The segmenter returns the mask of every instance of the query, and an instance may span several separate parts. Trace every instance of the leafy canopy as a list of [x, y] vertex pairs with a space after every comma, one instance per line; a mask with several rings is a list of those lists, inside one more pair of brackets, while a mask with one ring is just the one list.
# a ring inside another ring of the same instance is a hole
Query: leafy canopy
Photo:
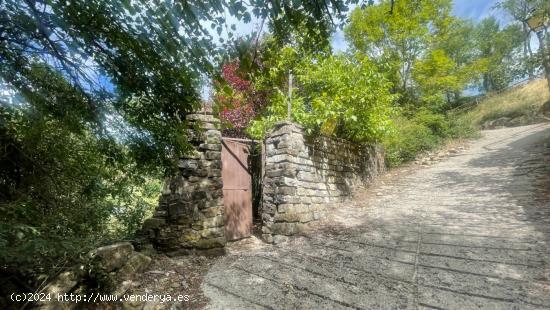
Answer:
[[[260, 80], [259, 85], [275, 89], [270, 98], [270, 104], [264, 112], [262, 117], [252, 122], [248, 132], [254, 137], [260, 138], [277, 122], [287, 119], [288, 89], [284, 78], [291, 68], [295, 78], [295, 87], [292, 91], [292, 109], [291, 118], [300, 124], [311, 133], [319, 133], [336, 136], [359, 142], [374, 141], [379, 140], [389, 128], [389, 117], [392, 113], [391, 105], [396, 97], [389, 92], [392, 85], [369, 59], [363, 56], [356, 58], [343, 55], [320, 57], [311, 56], [304, 57], [291, 47], [286, 47], [281, 50], [276, 59], [272, 59], [272, 64], [264, 81]], [[280, 80], [283, 76], [282, 82], [273, 86], [273, 81]]]

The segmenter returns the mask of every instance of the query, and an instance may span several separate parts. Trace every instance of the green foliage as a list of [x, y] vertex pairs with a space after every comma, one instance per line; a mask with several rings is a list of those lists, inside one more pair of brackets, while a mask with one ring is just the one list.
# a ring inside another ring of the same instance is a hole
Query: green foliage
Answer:
[[393, 1], [393, 7], [392, 14], [388, 14], [392, 1], [384, 0], [377, 4], [355, 9], [351, 14], [350, 22], [345, 29], [345, 34], [353, 49], [368, 56], [381, 66], [387, 66], [384, 71], [400, 92], [406, 92], [411, 85], [411, 72], [414, 64], [429, 46], [434, 37], [449, 23], [449, 17], [451, 6], [451, 0], [405, 1]]
[[[379, 140], [389, 128], [390, 124], [389, 117], [392, 113], [392, 103], [396, 97], [389, 92], [392, 85], [367, 57], [356, 58], [342, 55], [323, 57], [310, 57], [300, 58], [295, 49], [288, 47], [282, 50], [269, 71], [267, 79], [271, 81], [281, 78], [291, 67], [295, 77], [295, 88], [292, 95], [292, 119], [302, 125], [309, 133], [321, 133], [329, 135], [333, 135], [355, 141], [362, 142]], [[259, 138], [264, 136], [266, 131], [276, 122], [287, 119], [288, 89], [284, 88], [285, 83], [281, 83], [279, 87], [275, 87], [269, 106], [262, 117], [253, 122], [248, 132], [254, 137]]]
[[[518, 26], [521, 27], [521, 39], [523, 47], [523, 51], [521, 56], [518, 60], [518, 64], [516, 67], [517, 74], [523, 76], [528, 75], [530, 79], [534, 78], [535, 72], [543, 67], [541, 53], [534, 51], [531, 45], [532, 36], [535, 35], [528, 24], [529, 19], [536, 16], [546, 16], [547, 19], [550, 14], [550, 2], [546, 0], [505, 0], [497, 3], [496, 7], [503, 10], [510, 15]], [[550, 45], [547, 40], [547, 46], [550, 46]], [[547, 30], [550, 25], [547, 25]]]
[[483, 20], [478, 24], [476, 31], [476, 45], [480, 52], [480, 56], [487, 59], [487, 70], [483, 77], [483, 88], [486, 92], [503, 89], [507, 86], [517, 77], [514, 71], [514, 65], [515, 61], [513, 52], [521, 45], [522, 36], [520, 27], [516, 25], [511, 25], [501, 30], [498, 22], [495, 18], [491, 17]]
[[394, 167], [407, 161], [413, 160], [418, 153], [435, 148], [439, 144], [439, 139], [426, 125], [421, 123], [416, 120], [403, 117], [398, 117], [394, 122], [399, 124], [392, 133], [383, 140], [383, 144], [387, 163], [390, 167]]
[[[3, 271], [34, 277], [41, 274], [48, 275], [78, 258], [79, 253], [110, 239], [125, 237], [134, 232], [141, 224], [145, 213], [151, 213], [160, 191], [159, 175], [144, 177], [127, 154], [128, 150], [107, 139], [98, 139], [90, 132], [85, 130], [75, 133], [62, 122], [51, 117], [44, 117], [35, 109], [26, 105], [0, 108], [0, 139], [2, 147], [0, 153], [0, 202], [0, 263]], [[110, 155], [105, 155], [106, 149]]]
[[[71, 262], [79, 253], [96, 244], [123, 237], [133, 232], [150, 212], [160, 191], [159, 177], [174, 167], [175, 158], [189, 151], [190, 145], [187, 140], [185, 116], [200, 105], [199, 93], [202, 79], [213, 72], [214, 64], [225, 55], [224, 44], [235, 35], [228, 24], [227, 15], [249, 24], [253, 15], [271, 25], [276, 42], [292, 41], [293, 28], [299, 28], [303, 45], [313, 50], [318, 45], [328, 46], [331, 28], [344, 18], [348, 1], [268, 2], [252, 0], [246, 6], [240, 1], [122, 1], [88, 0], [60, 1], [7, 0], [0, 3], [0, 87], [12, 90], [17, 94], [16, 103], [0, 101], [0, 116], [0, 210], [2, 214], [0, 225], [0, 264], [2, 273], [21, 273], [35, 279], [37, 275], [53, 273], [57, 267]], [[217, 32], [219, 45], [209, 32], [208, 27]]]
[[375, 4], [354, 10], [351, 15], [350, 22], [345, 28], [345, 35], [355, 52], [368, 56], [394, 85], [392, 90], [399, 98], [399, 112], [392, 118], [396, 126], [386, 135], [382, 135], [382, 144], [386, 147], [387, 162], [391, 167], [416, 158], [417, 153], [433, 149], [448, 139], [472, 135], [472, 131], [467, 124], [457, 122], [446, 116], [446, 110], [451, 106], [451, 102], [459, 99], [461, 92], [467, 87], [477, 82], [489, 67], [489, 56], [480, 56], [475, 40], [476, 28], [472, 22], [461, 20], [450, 15], [452, 1], [446, 0], [412, 1], [395, 1], [390, 15], [391, 1], [382, 0]]
[[383, 139], [382, 144], [385, 150], [387, 164], [391, 167], [397, 166], [408, 161], [414, 160], [419, 153], [428, 151], [436, 148], [440, 146], [450, 139], [459, 139], [477, 137], [477, 129], [472, 126], [472, 123], [455, 115], [447, 115], [435, 112], [425, 109], [421, 109], [409, 117], [401, 116], [397, 117], [394, 122], [399, 125], [395, 127], [393, 131]]
[[458, 19], [452, 18], [447, 26], [435, 36], [431, 46], [420, 59], [415, 62], [413, 68], [413, 77], [417, 85], [418, 90], [423, 100], [428, 102], [433, 101], [446, 97], [447, 101], [457, 100], [462, 90], [473, 83], [478, 81], [483, 73], [487, 72], [488, 58], [477, 57], [474, 39], [475, 30], [474, 26], [471, 22]]

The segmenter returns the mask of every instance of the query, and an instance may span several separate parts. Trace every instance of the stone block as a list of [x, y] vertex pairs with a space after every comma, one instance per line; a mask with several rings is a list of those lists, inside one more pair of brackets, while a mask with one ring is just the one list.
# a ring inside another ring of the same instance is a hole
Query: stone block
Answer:
[[[280, 195], [296, 195], [297, 193], [297, 188], [295, 187], [285, 186], [281, 186], [275, 189], [275, 194]], [[301, 188], [298, 188], [298, 192], [300, 189]]]
[[217, 207], [213, 207], [204, 209], [201, 211], [205, 218], [209, 218], [217, 216], [222, 214], [222, 208], [215, 206]]
[[178, 167], [181, 169], [185, 169], [185, 170], [189, 169], [191, 170], [196, 169], [199, 167], [199, 163], [198, 160], [194, 159], [181, 159], [178, 164]]
[[53, 296], [57, 296], [57, 294], [64, 294], [69, 292], [77, 285], [80, 280], [80, 277], [78, 273], [74, 271], [65, 271], [56, 276], [53, 281], [49, 282], [45, 287], [41, 293], [47, 294], [51, 294]]
[[131, 243], [127, 242], [122, 242], [98, 248], [90, 252], [88, 256], [98, 260], [106, 272], [110, 272], [123, 266], [134, 249]]
[[145, 229], [155, 229], [161, 226], [166, 224], [166, 220], [163, 218], [150, 218], [145, 220], [142, 227]]
[[302, 204], [282, 204], [277, 206], [278, 211], [282, 213], [299, 213], [306, 212], [310, 209], [308, 209], [308, 205]]
[[262, 239], [267, 243], [273, 243], [273, 235], [269, 233], [265, 233], [267, 234], [262, 234]]
[[199, 149], [202, 150], [217, 151], [221, 151], [222, 147], [221, 144], [215, 144], [203, 143], [199, 145]]
[[219, 177], [217, 178], [221, 177], [221, 169], [211, 169], [208, 174], [209, 177]]
[[148, 267], [151, 262], [151, 258], [141, 253], [137, 252], [133, 252], [126, 263], [122, 267], [117, 273], [117, 278], [122, 279], [128, 279], [133, 277], [137, 273], [141, 273]]
[[219, 151], [206, 151], [205, 154], [205, 158], [209, 160], [221, 160], [221, 152]]
[[194, 230], [187, 230], [187, 231], [183, 233], [180, 237], [180, 241], [183, 243], [195, 242], [200, 239], [201, 239], [201, 235], [198, 231]]
[[224, 237], [217, 237], [219, 238], [215, 238], [201, 239], [194, 243], [193, 246], [194, 247], [198, 249], [206, 249], [224, 247], [226, 243], [226, 241]]
[[214, 217], [201, 219], [194, 222], [192, 225], [193, 228], [198, 229], [208, 228], [215, 227], [220, 227], [224, 225], [224, 221], [223, 216], [219, 215]]
[[301, 223], [286, 223], [282, 222], [280, 223], [275, 223], [273, 224], [271, 229], [273, 233], [273, 234], [277, 234], [284, 235], [288, 236], [302, 233], [306, 231], [307, 227], [305, 224]]
[[210, 238], [223, 237], [224, 235], [224, 228], [222, 227], [220, 228], [211, 228], [200, 230], [199, 233], [202, 238]]
[[166, 210], [159, 210], [157, 209], [154, 214], [154, 217], [159, 218], [164, 218], [168, 215]]

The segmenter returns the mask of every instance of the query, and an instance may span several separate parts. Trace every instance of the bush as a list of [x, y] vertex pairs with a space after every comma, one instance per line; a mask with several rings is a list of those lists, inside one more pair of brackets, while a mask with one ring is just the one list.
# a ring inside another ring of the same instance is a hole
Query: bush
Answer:
[[397, 166], [403, 163], [414, 159], [418, 153], [429, 150], [437, 146], [439, 142], [439, 138], [434, 134], [430, 128], [414, 119], [408, 119], [404, 117], [399, 117], [395, 119], [395, 123], [398, 124], [390, 134], [386, 136], [382, 143], [385, 149], [386, 159], [387, 164], [391, 167]]
[[[292, 105], [292, 119], [302, 125], [310, 134], [319, 133], [336, 136], [358, 142], [368, 142], [379, 141], [386, 133], [390, 126], [390, 117], [393, 113], [392, 104], [396, 97], [390, 93], [391, 83], [380, 73], [375, 65], [367, 57], [354, 57], [342, 55], [314, 58], [306, 57], [296, 62], [296, 52], [291, 48], [286, 48], [280, 54], [281, 60], [275, 61], [276, 67], [270, 69], [270, 77], [276, 76], [272, 73], [288, 72], [291, 67], [296, 76]], [[261, 139], [274, 123], [287, 118], [287, 105], [288, 101], [286, 85], [280, 85], [270, 98], [270, 104], [261, 117], [252, 122], [249, 132], [253, 137]]]
[[[101, 137], [84, 128], [75, 130], [52, 118], [41, 115], [33, 108], [24, 105], [0, 108], [0, 164], [2, 168], [0, 172], [0, 273], [32, 280], [53, 274], [60, 268], [76, 260], [81, 253], [110, 240], [126, 237], [138, 228], [147, 214], [151, 214], [160, 191], [159, 177], [146, 177], [135, 169], [136, 165], [127, 154], [128, 150], [115, 142]], [[104, 155], [107, 148], [111, 156]]]
[[475, 137], [477, 132], [470, 122], [467, 122], [460, 118], [431, 112], [427, 109], [420, 109], [409, 118], [402, 116], [397, 117], [393, 123], [398, 124], [389, 135], [384, 138], [382, 143], [385, 148], [387, 165], [394, 167], [408, 161], [414, 160], [419, 153], [429, 151], [435, 149], [449, 139], [455, 139]]

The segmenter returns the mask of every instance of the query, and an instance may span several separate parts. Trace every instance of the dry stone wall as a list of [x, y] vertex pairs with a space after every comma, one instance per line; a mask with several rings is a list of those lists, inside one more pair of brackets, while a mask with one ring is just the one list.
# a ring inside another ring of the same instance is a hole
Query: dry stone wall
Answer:
[[224, 233], [223, 196], [221, 173], [221, 133], [219, 129], [219, 120], [213, 116], [211, 112], [200, 112], [186, 116], [190, 127], [188, 136], [195, 149], [191, 154], [180, 159], [178, 166], [179, 170], [176, 175], [167, 178], [155, 215], [144, 223], [142, 231], [158, 250], [165, 252], [187, 253], [197, 250], [216, 252], [223, 251], [226, 241]]
[[308, 223], [325, 217], [328, 208], [334, 207], [350, 198], [353, 190], [366, 184], [385, 169], [382, 149], [378, 147], [355, 144], [342, 140], [322, 136], [313, 138], [307, 136], [301, 127], [292, 123], [285, 122], [277, 124], [265, 142], [265, 170], [262, 208], [261, 212], [263, 225], [262, 230], [264, 240], [277, 243], [284, 240], [287, 236], [301, 233], [307, 229]]

